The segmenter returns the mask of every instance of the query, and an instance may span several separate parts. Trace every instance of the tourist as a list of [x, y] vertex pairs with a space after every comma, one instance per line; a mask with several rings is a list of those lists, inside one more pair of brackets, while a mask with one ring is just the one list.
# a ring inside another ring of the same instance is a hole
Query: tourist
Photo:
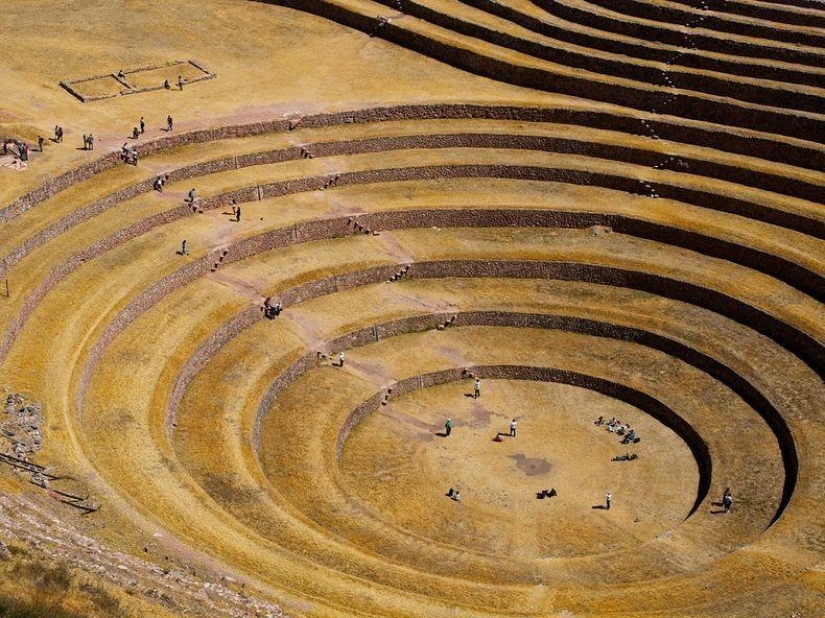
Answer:
[[481, 391], [481, 382], [480, 378], [475, 378], [474, 383], [474, 388], [473, 397], [474, 399], [480, 397]]
[[606, 510], [610, 510], [612, 501], [612, 493], [606, 493], [605, 496], [605, 508]]
[[43, 152], [43, 146], [45, 139], [41, 136], [39, 136], [38, 139], [38, 146], [39, 152]]
[[450, 436], [452, 428], [452, 424], [451, 419], [447, 418], [445, 425], [445, 434], [446, 436]]
[[181, 245], [181, 255], [188, 255], [187, 243], [187, 239], [183, 239]]
[[171, 132], [173, 129], [173, 119], [170, 114], [167, 117], [167, 126], [166, 128], [167, 132]]
[[141, 117], [139, 121], [139, 128], [140, 134], [146, 133], [145, 132], [145, 121], [144, 117]]
[[512, 419], [509, 425], [509, 435], [512, 437], [516, 437], [517, 428], [518, 424], [515, 418], [513, 419]]
[[238, 222], [241, 220], [241, 210], [240, 206], [237, 206], [235, 214], [236, 218], [235, 221]]
[[345, 362], [345, 354], [342, 350], [339, 354], [339, 367], [343, 367]]
[[729, 488], [726, 489], [722, 499], [722, 503], [725, 513], [729, 513], [731, 509], [733, 502], [733, 498]]

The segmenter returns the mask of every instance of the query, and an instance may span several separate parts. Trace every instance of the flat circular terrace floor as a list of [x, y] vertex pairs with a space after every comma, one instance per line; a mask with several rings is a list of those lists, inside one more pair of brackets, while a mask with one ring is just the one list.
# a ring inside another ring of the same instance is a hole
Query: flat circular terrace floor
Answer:
[[[464, 549], [518, 560], [574, 556], [630, 548], [682, 523], [695, 501], [699, 474], [688, 447], [676, 434], [635, 407], [583, 388], [568, 385], [496, 379], [484, 381], [482, 397], [471, 398], [471, 381], [441, 385], [400, 397], [371, 415], [351, 433], [344, 447], [341, 464], [344, 481], [354, 500], [407, 533]], [[633, 427], [644, 441], [624, 447], [621, 437], [593, 424], [597, 417], [617, 418]], [[444, 496], [450, 486], [461, 490], [462, 503], [456, 503]], [[605, 491], [616, 494], [610, 513], [601, 508]], [[539, 490], [556, 488], [558, 497], [537, 500]], [[519, 424], [515, 438], [509, 436], [508, 424], [514, 416]], [[450, 417], [454, 427], [450, 437], [444, 436], [442, 424]], [[640, 455], [635, 461], [613, 461], [614, 457], [630, 453]], [[502, 441], [493, 441], [500, 431]]]

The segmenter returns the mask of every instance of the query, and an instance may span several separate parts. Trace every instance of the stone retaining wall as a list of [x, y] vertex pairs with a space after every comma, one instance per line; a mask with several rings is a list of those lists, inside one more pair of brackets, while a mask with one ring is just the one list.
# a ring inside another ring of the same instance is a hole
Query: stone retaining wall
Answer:
[[[535, 108], [511, 106], [492, 107], [462, 104], [432, 104], [374, 108], [309, 116], [300, 119], [299, 126], [311, 128], [354, 123], [386, 122], [395, 120], [466, 119], [481, 118], [543, 123], [570, 124], [634, 134], [640, 134], [639, 118], [606, 113], [554, 108]], [[647, 122], [657, 138], [702, 146], [712, 144], [714, 149], [750, 156], [757, 152], [761, 159], [817, 170], [825, 167], [825, 153], [814, 149], [754, 136], [749, 137], [730, 132], [722, 126], [714, 130], [697, 126], [676, 124], [652, 116]], [[143, 157], [187, 145], [287, 131], [298, 121], [281, 120], [220, 127], [177, 134], [142, 143], [139, 148]], [[109, 153], [49, 180], [39, 187], [22, 196], [0, 210], [0, 222], [11, 219], [71, 186], [87, 180], [97, 174], [121, 164], [119, 153]], [[195, 168], [187, 172], [180, 172], [184, 178], [196, 174]]]

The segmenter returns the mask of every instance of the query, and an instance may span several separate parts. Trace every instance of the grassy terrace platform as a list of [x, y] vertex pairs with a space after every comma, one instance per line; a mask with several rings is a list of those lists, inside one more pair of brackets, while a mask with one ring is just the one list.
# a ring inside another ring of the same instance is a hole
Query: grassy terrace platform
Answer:
[[[0, 472], [0, 600], [92, 616], [586, 617], [820, 616], [825, 610], [822, 496], [825, 389], [825, 214], [825, 9], [813, 2], [535, 0], [310, 0], [118, 3], [12, 2], [1, 50], [27, 62], [1, 61], [0, 138], [33, 142], [60, 123], [69, 133], [22, 163], [0, 157], [0, 285], [0, 382], [7, 405]], [[59, 87], [62, 78], [166, 63], [195, 57], [218, 76], [192, 86], [81, 103]], [[17, 393], [43, 406], [42, 450], [19, 454], [8, 440]], [[631, 424], [642, 440], [629, 444], [594, 422], [599, 416]], [[118, 160], [124, 141], [141, 154], [136, 167]], [[23, 36], [60, 23], [60, 39]], [[98, 137], [94, 152], [77, 148], [88, 132]], [[282, 304], [281, 314], [266, 319], [264, 302]], [[719, 502], [727, 487], [735, 499], [728, 514]], [[140, 116], [147, 118], [147, 133], [130, 138]], [[539, 500], [535, 493], [552, 487], [559, 495]]]

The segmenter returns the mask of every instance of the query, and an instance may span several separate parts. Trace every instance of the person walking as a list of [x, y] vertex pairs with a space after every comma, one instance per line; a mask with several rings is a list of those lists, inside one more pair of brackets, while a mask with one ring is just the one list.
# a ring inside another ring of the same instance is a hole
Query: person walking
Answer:
[[452, 424], [451, 419], [447, 418], [445, 425], [445, 432], [446, 436], [450, 436], [452, 428]]
[[344, 366], [345, 358], [345, 354], [342, 350], [339, 354], [339, 367], [343, 367]]
[[187, 243], [187, 239], [183, 239], [181, 245], [181, 255], [188, 255]]
[[605, 494], [605, 508], [606, 510], [610, 510], [612, 501], [612, 493], [609, 493], [609, 492]]
[[473, 397], [474, 399], [480, 397], [481, 393], [481, 382], [480, 378], [475, 378], [474, 383], [474, 390]]
[[171, 132], [173, 129], [173, 119], [170, 114], [167, 117], [167, 129], [166, 127], [167, 132]]
[[517, 419], [512, 419], [509, 425], [509, 435], [512, 437], [516, 437], [516, 433], [518, 424], [516, 420]]
[[235, 214], [236, 216], [235, 221], [238, 222], [241, 220], [241, 207], [237, 205]]
[[139, 128], [140, 134], [146, 133], [145, 132], [145, 121], [144, 117], [141, 116], [140, 120], [139, 121]]

